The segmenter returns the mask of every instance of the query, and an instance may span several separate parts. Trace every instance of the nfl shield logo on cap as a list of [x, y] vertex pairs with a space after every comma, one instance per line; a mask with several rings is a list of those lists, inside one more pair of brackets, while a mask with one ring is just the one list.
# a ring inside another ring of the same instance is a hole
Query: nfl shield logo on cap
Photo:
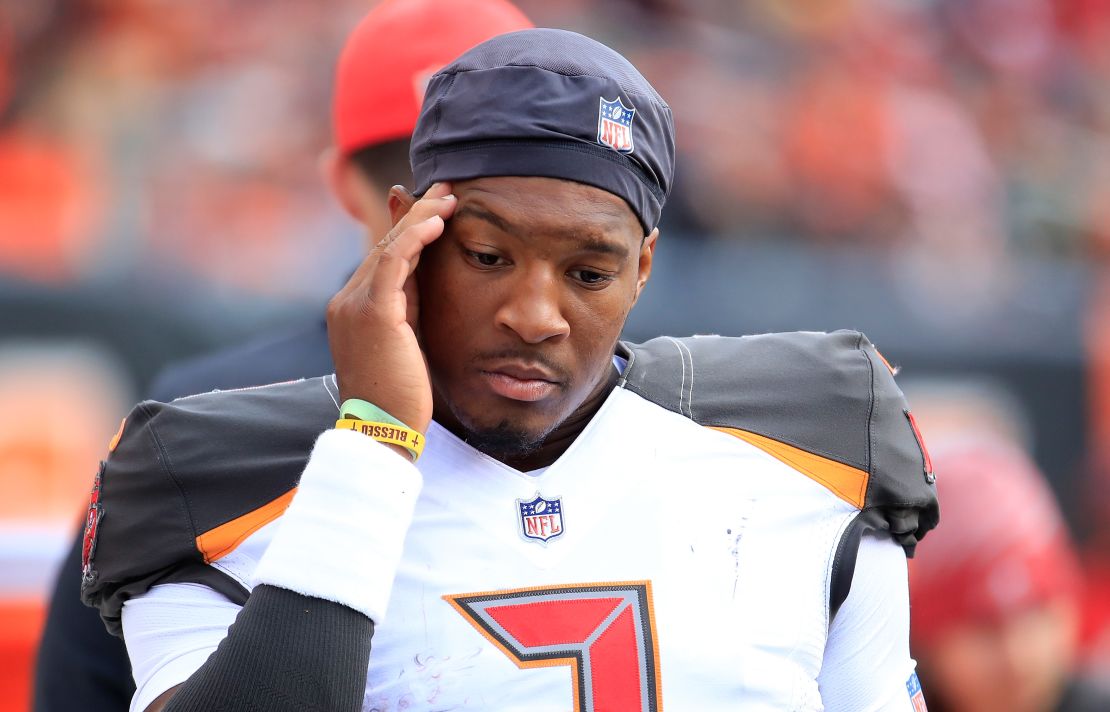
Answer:
[[609, 147], [621, 153], [631, 153], [633, 149], [632, 122], [636, 112], [634, 108], [625, 107], [619, 95], [615, 100], [608, 100], [603, 97], [600, 98], [598, 129], [598, 143]]
[[517, 501], [519, 516], [518, 520], [521, 534], [525, 539], [539, 542], [545, 544], [550, 540], [563, 534], [564, 530], [561, 508], [561, 498], [545, 499], [538, 491], [532, 500], [527, 501], [519, 499]]

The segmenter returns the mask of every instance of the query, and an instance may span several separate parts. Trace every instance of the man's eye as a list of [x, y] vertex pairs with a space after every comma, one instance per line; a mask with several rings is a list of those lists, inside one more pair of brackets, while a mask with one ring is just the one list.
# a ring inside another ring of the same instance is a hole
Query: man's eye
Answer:
[[569, 271], [569, 276], [586, 285], [599, 285], [613, 280], [612, 276], [591, 270], [583, 269]]
[[495, 254], [478, 252], [469, 250], [467, 250], [467, 255], [481, 266], [490, 267], [497, 266], [501, 263], [502, 259], [501, 257]]

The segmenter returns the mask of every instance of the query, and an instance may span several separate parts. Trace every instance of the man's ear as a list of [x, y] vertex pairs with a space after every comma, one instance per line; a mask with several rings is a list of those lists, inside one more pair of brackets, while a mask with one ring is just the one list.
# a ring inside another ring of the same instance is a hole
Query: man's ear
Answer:
[[417, 200], [415, 196], [406, 188], [400, 185], [395, 185], [389, 190], [388, 203], [388, 207], [392, 225], [396, 225], [411, 209]]
[[659, 235], [659, 228], [654, 228], [651, 233], [644, 238], [640, 249], [638, 267], [638, 275], [635, 295], [635, 299], [638, 300], [643, 289], [646, 285], [651, 274], [655, 249]]
[[361, 173], [348, 157], [341, 153], [334, 147], [329, 147], [322, 152], [318, 160], [318, 167], [327, 185], [345, 211], [360, 223], [366, 224], [370, 221], [372, 206], [380, 205], [382, 196]]

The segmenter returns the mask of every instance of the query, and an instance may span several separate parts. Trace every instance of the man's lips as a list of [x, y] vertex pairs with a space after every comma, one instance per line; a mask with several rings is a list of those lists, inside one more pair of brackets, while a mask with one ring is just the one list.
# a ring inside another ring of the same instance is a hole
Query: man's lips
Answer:
[[506, 364], [481, 370], [480, 374], [494, 392], [503, 397], [514, 400], [530, 402], [537, 401], [552, 395], [559, 387], [560, 383], [555, 376], [545, 369], [536, 366], [516, 364]]

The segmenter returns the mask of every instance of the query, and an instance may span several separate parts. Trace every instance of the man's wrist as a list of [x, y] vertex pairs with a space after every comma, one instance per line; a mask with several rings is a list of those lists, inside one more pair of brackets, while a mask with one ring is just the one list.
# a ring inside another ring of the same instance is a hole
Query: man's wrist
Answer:
[[410, 429], [410, 425], [400, 420], [376, 405], [368, 401], [356, 398], [347, 398], [342, 403], [340, 407], [341, 418], [388, 423]]
[[394, 445], [403, 448], [408, 454], [413, 462], [417, 461], [424, 450], [425, 442], [423, 434], [396, 421], [390, 422], [361, 420], [352, 418], [340, 418], [336, 423], [335, 427], [339, 430], [352, 430], [387, 445]]
[[412, 456], [411, 452], [402, 446], [391, 443], [381, 443], [390, 450], [392, 450], [407, 461], [412, 461]]
[[380, 624], [384, 615], [403, 544], [422, 485], [422, 476], [405, 455], [405, 463], [386, 453], [381, 444], [365, 436], [327, 430], [319, 436], [302, 476], [298, 490], [254, 573], [254, 584], [266, 583], [356, 608]]

